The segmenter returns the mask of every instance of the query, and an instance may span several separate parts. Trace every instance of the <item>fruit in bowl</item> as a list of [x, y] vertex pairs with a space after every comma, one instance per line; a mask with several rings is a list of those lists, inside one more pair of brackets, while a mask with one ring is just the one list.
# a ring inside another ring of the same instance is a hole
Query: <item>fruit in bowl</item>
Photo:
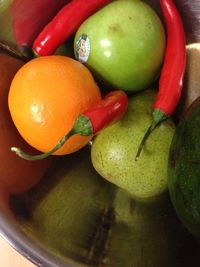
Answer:
[[40, 162], [26, 162], [13, 154], [10, 149], [14, 144], [24, 148], [31, 153], [37, 152], [25, 142], [19, 134], [15, 127], [13, 123], [9, 112], [7, 100], [10, 84], [16, 72], [23, 66], [24, 62], [2, 52], [0, 52], [0, 74], [1, 78], [0, 85], [0, 118], [1, 122], [0, 127], [0, 144], [1, 148], [0, 159], [0, 207], [1, 211], [10, 216], [14, 216], [9, 207], [10, 195], [13, 194], [17, 194], [25, 192], [38, 183], [42, 178], [49, 167], [51, 163], [51, 158], [47, 159]]
[[165, 45], [165, 39], [164, 28], [159, 18], [153, 9], [142, 1], [136, 1], [127, 0], [123, 1], [115, 1], [103, 8], [85, 21], [80, 27], [76, 33], [74, 43], [74, 50], [77, 59], [86, 64], [92, 71], [98, 80], [102, 81], [115, 88], [123, 89], [130, 92], [145, 89], [158, 77], [163, 60]]
[[[25, 64], [16, 74], [11, 84], [8, 99], [10, 113], [17, 129], [23, 137], [30, 145], [43, 152], [51, 150], [62, 137], [70, 131], [76, 118], [79, 114], [101, 100], [100, 91], [91, 74], [85, 66], [74, 60], [68, 57], [55, 55], [55, 56], [42, 57], [34, 59]], [[71, 137], [57, 153], [61, 155], [75, 152], [87, 144], [92, 137], [91, 133], [88, 137], [78, 135]]]
[[198, 249], [197, 242], [184, 228], [180, 223], [175, 214], [167, 193], [146, 202], [135, 201], [130, 195], [100, 177], [94, 169], [90, 160], [90, 148], [87, 147], [75, 154], [65, 156], [55, 162], [42, 181], [30, 191], [12, 199], [13, 209], [18, 216], [21, 229], [30, 239], [44, 248], [51, 255], [56, 256], [56, 260], [51, 258], [51, 266], [80, 266], [103, 265], [115, 267], [130, 266], [130, 263], [138, 267], [147, 263], [149, 267], [161, 266], [166, 267], [173, 266], [180, 267], [195, 266], [198, 262]]
[[[0, 188], [1, 200], [5, 205], [1, 205], [0, 222], [0, 228], [6, 237], [24, 254], [37, 264], [50, 267], [61, 266], [103, 266], [116, 267], [133, 265], [138, 267], [145, 265], [152, 267], [185, 266], [198, 266], [198, 242], [183, 226], [177, 218], [172, 206], [167, 192], [163, 192], [166, 188], [166, 176], [164, 186], [159, 187], [158, 195], [153, 198], [134, 199], [127, 191], [123, 190], [107, 181], [95, 171], [91, 161], [91, 146], [95, 145], [95, 138], [94, 142], [74, 153], [64, 156], [55, 156], [50, 168], [45, 172], [42, 180], [27, 191], [22, 193], [8, 194], [8, 199], [4, 198], [4, 187]], [[146, 100], [135, 102], [131, 99], [144, 96], [147, 92], [129, 96], [129, 101], [134, 103], [134, 107], [130, 106], [127, 114], [132, 113], [138, 115], [133, 120], [133, 124], [138, 125], [139, 117], [146, 119], [140, 121], [140, 126], [144, 125], [143, 134], [151, 117], [153, 98], [146, 98]], [[48, 86], [52, 88], [52, 76], [55, 75], [54, 89], [49, 92], [47, 87], [46, 100], [54, 95], [54, 103], [59, 96], [59, 103], [54, 106], [56, 110], [64, 108], [72, 102], [72, 96], [69, 102], [56, 94], [59, 90], [59, 85], [64, 79], [56, 79], [55, 71], [41, 83], [42, 75], [40, 81], [36, 78], [41, 91]], [[155, 136], [160, 138], [159, 132], [163, 129], [167, 129], [166, 133], [171, 137], [174, 125], [171, 127], [168, 119], [156, 128], [144, 146], [137, 164], [143, 161], [143, 156], [146, 155], [145, 159], [149, 164], [150, 160], [148, 156], [149, 144], [156, 150], [156, 143]], [[113, 105], [113, 94], [104, 103], [103, 92], [99, 102], [94, 104], [93, 111], [103, 110], [103, 126], [110, 117], [110, 101]], [[56, 56], [51, 56], [32, 60], [26, 65], [47, 60], [51, 63], [46, 70], [48, 74], [55, 67], [52, 60]], [[72, 76], [80, 79], [79, 75], [75, 75], [72, 70], [73, 74], [64, 75], [67, 80]], [[85, 90], [84, 85], [87, 79], [82, 79], [78, 85]], [[8, 208], [13, 216], [8, 219], [5, 215]], [[30, 95], [37, 91], [32, 83]], [[165, 140], [167, 145], [163, 145], [162, 150], [168, 148], [169, 140]], [[113, 128], [120, 124], [113, 120]], [[46, 145], [46, 139], [39, 138], [42, 143]], [[64, 73], [61, 66], [58, 77]], [[102, 116], [93, 116], [94, 122]], [[97, 84], [101, 90], [108, 89], [104, 84], [104, 88]], [[32, 108], [33, 114], [37, 113], [38, 109]], [[29, 78], [33, 78], [35, 73], [31, 72]], [[102, 133], [96, 131], [97, 139]], [[131, 160], [135, 160], [134, 150]], [[140, 131], [139, 126], [133, 133]], [[114, 111], [120, 105], [118, 101]], [[81, 63], [75, 62], [82, 68]], [[46, 68], [42, 67], [41, 74]], [[13, 106], [16, 101], [13, 97]], [[126, 118], [126, 113], [123, 118], [121, 122]], [[50, 119], [55, 115], [51, 113]], [[153, 138], [155, 143], [150, 143]], [[145, 168], [140, 168], [141, 173]], [[19, 112], [21, 108], [16, 106]], [[49, 137], [50, 132], [45, 135]], [[77, 88], [73, 88], [75, 93]], [[56, 130], [60, 130], [59, 125]], [[157, 157], [157, 161], [162, 160]], [[19, 80], [23, 81], [23, 77]]]
[[200, 237], [200, 213], [199, 206], [200, 208], [199, 197], [199, 179], [200, 167], [199, 163], [200, 157], [200, 152], [199, 148], [200, 144], [199, 131], [200, 118], [199, 120], [200, 110], [200, 98], [197, 98], [189, 108], [185, 114], [183, 119], [179, 124], [175, 134], [173, 140], [170, 151], [169, 162], [169, 189], [171, 198], [178, 215], [181, 220], [184, 224], [195, 236]]
[[146, 90], [145, 92], [129, 97], [129, 103], [128, 110], [124, 117], [117, 123], [101, 131], [94, 139], [91, 151], [92, 162], [94, 167], [100, 175], [109, 181], [128, 191], [131, 195], [137, 199], [142, 199], [156, 196], [167, 190], [168, 180], [167, 170], [169, 149], [175, 129], [174, 123], [170, 120], [166, 121], [155, 130], [149, 138], [141, 154], [140, 158], [136, 162], [135, 157], [138, 147], [143, 136], [151, 121], [151, 116], [152, 104], [156, 96], [157, 92], [156, 90]]

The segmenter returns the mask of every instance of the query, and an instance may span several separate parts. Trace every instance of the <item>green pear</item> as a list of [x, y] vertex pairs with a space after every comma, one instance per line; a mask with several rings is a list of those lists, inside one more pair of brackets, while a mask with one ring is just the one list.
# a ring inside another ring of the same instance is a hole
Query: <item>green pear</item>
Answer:
[[[95, 171], [90, 160], [90, 149], [87, 147], [82, 150], [72, 155], [66, 156], [58, 159], [41, 182], [33, 190], [28, 192], [24, 195], [20, 195], [13, 200], [16, 212], [19, 217], [19, 208], [23, 211], [20, 220], [21, 227], [28, 237], [32, 239], [38, 244], [55, 255], [66, 260], [68, 258], [81, 260], [86, 259], [88, 263], [95, 263], [99, 261], [101, 257], [101, 247], [104, 246], [104, 241], [107, 237], [107, 233], [102, 226], [105, 219], [110, 224], [109, 220], [112, 216], [112, 204], [114, 197], [116, 188], [111, 184], [102, 179]], [[96, 243], [96, 231], [99, 239]], [[78, 266], [75, 264], [67, 263], [71, 266]], [[95, 246], [100, 246], [96, 252]]]
[[139, 93], [129, 98], [129, 106], [127, 112], [121, 121], [101, 131], [95, 139], [92, 146], [91, 155], [93, 166], [100, 175], [112, 183], [126, 190], [134, 197], [138, 199], [152, 197], [160, 194], [166, 190], [168, 181], [167, 176], [167, 168], [169, 149], [175, 128], [174, 124], [171, 119], [168, 120], [159, 125], [149, 137], [143, 149], [138, 161], [135, 161], [135, 157], [140, 143], [147, 129], [151, 123], [151, 116], [153, 103], [157, 93], [153, 90], [148, 90], [142, 93]]

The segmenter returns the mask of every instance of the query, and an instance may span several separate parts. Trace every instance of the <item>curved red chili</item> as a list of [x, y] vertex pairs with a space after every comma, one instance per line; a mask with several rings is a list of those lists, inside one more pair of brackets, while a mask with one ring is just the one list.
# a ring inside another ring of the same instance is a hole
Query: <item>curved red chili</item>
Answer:
[[159, 124], [170, 116], [174, 111], [180, 99], [183, 83], [183, 79], [185, 71], [186, 59], [186, 45], [185, 34], [183, 25], [181, 17], [175, 5], [173, 0], [160, 0], [161, 7], [164, 17], [166, 26], [167, 34], [167, 42], [164, 63], [162, 68], [160, 77], [159, 82], [159, 89], [157, 97], [154, 103], [154, 109], [152, 115], [152, 123], [145, 135], [140, 145], [136, 156], [136, 160], [138, 159], [142, 149], [147, 139], [150, 134], [157, 126]]
[[97, 105], [84, 112], [83, 115], [89, 118], [92, 125], [93, 133], [94, 134], [98, 133], [98, 132], [112, 123], [116, 122], [116, 121], [120, 120], [126, 111], [128, 104], [128, 100], [127, 96], [124, 92], [119, 90], [120, 91], [113, 91], [107, 94], [103, 100]]
[[45, 56], [53, 54], [57, 48], [71, 36], [74, 34], [83, 21], [102, 7], [112, 1], [110, 0], [73, 0], [64, 6], [51, 21], [47, 24], [39, 35], [36, 39], [33, 44], [33, 52], [38, 56]]
[[127, 109], [128, 105], [128, 98], [125, 92], [120, 90], [116, 90], [118, 91], [113, 91], [109, 93], [96, 105], [90, 108], [78, 116], [71, 130], [61, 139], [59, 141], [54, 148], [53, 148], [48, 152], [37, 155], [31, 155], [27, 154], [18, 148], [12, 146], [11, 150], [15, 152], [19, 156], [27, 160], [38, 160], [43, 159], [51, 155], [61, 147], [62, 147], [69, 138], [74, 135], [77, 134], [84, 136], [94, 135], [104, 128], [113, 123], [121, 119], [125, 113]]

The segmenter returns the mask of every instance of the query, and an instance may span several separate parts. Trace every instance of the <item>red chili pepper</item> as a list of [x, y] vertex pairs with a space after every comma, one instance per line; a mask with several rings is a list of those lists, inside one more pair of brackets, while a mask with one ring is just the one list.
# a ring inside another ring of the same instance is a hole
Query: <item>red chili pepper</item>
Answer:
[[50, 22], [45, 27], [36, 39], [33, 44], [33, 51], [36, 55], [41, 56], [45, 56], [53, 54], [58, 47], [71, 36], [73, 35], [84, 20], [86, 19], [102, 7], [107, 4], [111, 2], [111, 0], [72, 0], [71, 2], [64, 6]]
[[83, 115], [90, 119], [92, 126], [92, 131], [94, 135], [107, 126], [121, 119], [121, 118], [124, 114], [127, 108], [128, 104], [128, 99], [126, 94], [122, 91], [113, 91], [109, 93], [108, 93], [104, 99], [97, 105], [84, 112]]
[[144, 145], [148, 137], [155, 128], [163, 121], [172, 115], [179, 101], [181, 95], [183, 83], [183, 79], [185, 71], [186, 59], [186, 47], [185, 34], [183, 25], [181, 17], [175, 5], [173, 0], [160, 0], [161, 7], [164, 17], [166, 26], [167, 34], [167, 42], [165, 55], [164, 62], [161, 73], [159, 81], [159, 91], [156, 100], [154, 104], [154, 109], [152, 115], [152, 123], [145, 135], [140, 145], [136, 156], [136, 160], [138, 159]]
[[96, 105], [90, 108], [78, 116], [71, 130], [61, 139], [59, 141], [55, 147], [48, 152], [37, 155], [31, 155], [27, 154], [18, 148], [14, 147], [11, 148], [17, 155], [27, 160], [38, 160], [43, 159], [51, 155], [61, 147], [62, 147], [69, 138], [74, 135], [77, 134], [84, 136], [94, 135], [104, 128], [113, 123], [121, 119], [125, 113], [127, 109], [128, 105], [128, 98], [125, 92], [120, 90], [116, 90], [118, 91], [113, 91], [109, 93]]

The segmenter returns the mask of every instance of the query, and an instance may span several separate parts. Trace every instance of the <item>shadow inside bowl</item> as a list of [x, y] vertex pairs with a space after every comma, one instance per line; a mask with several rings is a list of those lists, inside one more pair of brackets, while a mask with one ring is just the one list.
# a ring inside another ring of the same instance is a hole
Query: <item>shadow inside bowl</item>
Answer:
[[[133, 200], [128, 194], [102, 179], [95, 171], [90, 160], [90, 148], [88, 147], [73, 155], [58, 158], [52, 165], [40, 183], [32, 189], [25, 193], [10, 197], [10, 206], [17, 231], [30, 242], [28, 256], [37, 264], [42, 262], [43, 266], [82, 266], [139, 267], [143, 266], [152, 267], [184, 267], [188, 266], [195, 267], [199, 264], [198, 242], [183, 227], [176, 217], [167, 193], [150, 201], [140, 202]], [[46, 257], [38, 259], [35, 253], [35, 246], [39, 254], [48, 253]], [[45, 258], [51, 259], [51, 265], [46, 265]]]

